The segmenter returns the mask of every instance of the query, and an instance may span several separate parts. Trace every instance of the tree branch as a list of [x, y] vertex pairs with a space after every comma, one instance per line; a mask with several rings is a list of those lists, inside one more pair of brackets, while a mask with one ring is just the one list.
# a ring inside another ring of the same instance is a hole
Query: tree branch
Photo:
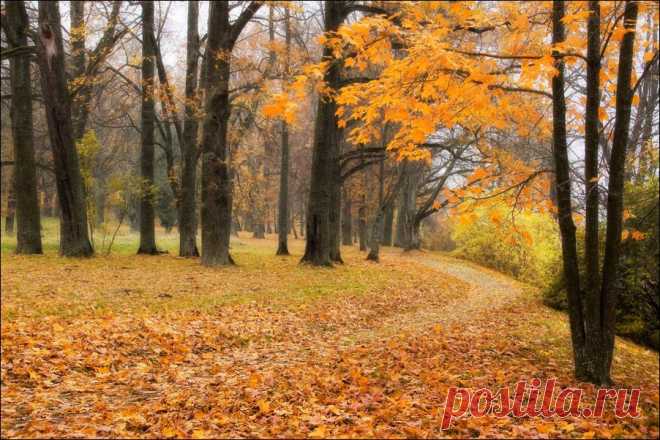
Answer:
[[231, 25], [229, 35], [229, 47], [233, 47], [241, 33], [244, 28], [250, 20], [263, 4], [263, 1], [252, 1], [241, 13], [237, 20]]

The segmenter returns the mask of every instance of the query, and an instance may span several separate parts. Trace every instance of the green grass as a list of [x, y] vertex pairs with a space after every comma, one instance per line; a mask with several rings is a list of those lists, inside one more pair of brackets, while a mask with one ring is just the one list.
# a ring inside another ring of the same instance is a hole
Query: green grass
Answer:
[[[129, 255], [137, 252], [139, 241], [138, 233], [132, 230], [125, 224], [119, 228], [111, 249], [111, 254], [124, 255]], [[45, 253], [59, 252], [59, 219], [50, 217], [42, 217], [41, 221], [42, 229], [42, 239], [43, 249]], [[93, 234], [93, 242], [96, 253], [100, 255], [106, 254], [117, 225], [116, 221], [96, 228]], [[160, 249], [175, 254], [178, 250], [178, 235], [175, 229], [168, 234], [163, 228], [157, 227], [157, 234], [158, 238], [157, 243]], [[1, 249], [3, 254], [13, 253], [16, 246], [16, 233], [10, 236], [5, 234], [5, 220], [3, 216], [1, 229], [2, 239]]]
[[[94, 316], [115, 313], [159, 314], [186, 311], [210, 312], [227, 305], [252, 302], [274, 308], [304, 307], [306, 302], [333, 301], [338, 297], [351, 297], [390, 290], [415, 289], [424, 282], [441, 285], [442, 279], [435, 271], [418, 267], [414, 262], [398, 257], [398, 251], [383, 250], [389, 255], [380, 265], [365, 261], [365, 255], [354, 247], [344, 247], [342, 251], [346, 264], [331, 268], [317, 268], [298, 264], [304, 248], [304, 241], [290, 239], [289, 247], [292, 255], [287, 257], [275, 256], [277, 242], [273, 234], [264, 240], [252, 239], [250, 233], [241, 233], [240, 238], [232, 237], [231, 252], [237, 266], [212, 268], [202, 267], [198, 258], [178, 258], [178, 234], [174, 231], [168, 234], [157, 228], [157, 243], [167, 254], [156, 256], [136, 255], [140, 236], [126, 227], [121, 227], [110, 255], [100, 254], [88, 259], [64, 258], [58, 255], [58, 223], [53, 218], [43, 221], [45, 255], [26, 256], [14, 255], [15, 237], [2, 237], [2, 319]], [[103, 236], [97, 232], [97, 250]]]

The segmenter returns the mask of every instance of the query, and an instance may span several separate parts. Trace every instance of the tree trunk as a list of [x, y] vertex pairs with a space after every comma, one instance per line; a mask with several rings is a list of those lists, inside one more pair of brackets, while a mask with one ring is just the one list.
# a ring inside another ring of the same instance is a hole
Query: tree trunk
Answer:
[[[281, 152], [279, 193], [278, 202], [278, 244], [277, 255], [289, 255], [288, 246], [289, 216], [289, 192], [288, 188], [289, 170], [289, 140], [288, 125], [285, 121], [281, 121]], [[285, 76], [289, 76], [289, 63], [291, 38], [290, 25], [290, 12], [288, 8], [285, 8], [285, 53], [283, 70]]]
[[202, 161], [202, 264], [209, 267], [234, 264], [229, 252], [229, 247], [232, 219], [232, 182], [229, 164], [230, 156], [228, 146], [227, 133], [230, 114], [229, 101], [230, 55], [235, 43], [246, 24], [261, 6], [262, 2], [252, 1], [242, 12], [234, 24], [230, 26], [229, 17], [229, 4], [225, 2], [211, 2], [208, 21], [208, 37], [206, 55], [207, 60], [218, 60], [205, 63], [206, 106], [206, 117], [204, 123], [202, 145], [203, 156]]
[[379, 260], [379, 255], [380, 245], [382, 238], [382, 234], [384, 222], [385, 212], [384, 206], [382, 209], [379, 209], [373, 222], [372, 227], [369, 243], [369, 252], [367, 258], [367, 260], [378, 262]]
[[596, 381], [601, 384], [610, 384], [610, 372], [614, 346], [614, 330], [616, 315], [616, 306], [618, 291], [615, 285], [617, 280], [623, 216], [624, 171], [629, 132], [632, 99], [631, 80], [634, 58], [634, 51], [635, 31], [638, 9], [638, 3], [634, 1], [626, 1], [624, 15], [624, 25], [627, 31], [624, 35], [620, 48], [618, 71], [617, 77], [616, 110], [608, 188], [606, 240], [603, 268], [601, 301], [602, 343], [596, 371]]
[[[563, 267], [569, 306], [569, 317], [575, 366], [576, 377], [580, 379], [587, 378], [585, 347], [585, 335], [579, 277], [576, 241], [576, 230], [572, 216], [570, 175], [566, 136], [566, 109], [564, 91], [564, 61], [559, 53], [554, 52], [554, 65], [558, 72], [552, 79], [553, 109], [553, 152], [555, 164], [556, 188], [558, 207], [558, 220], [561, 234]], [[555, 0], [553, 4], [553, 44], [562, 43], [565, 39], [565, 31], [563, 21], [565, 6], [563, 0]]]
[[358, 211], [358, 231], [359, 251], [367, 251], [367, 234], [366, 205], [364, 201], [364, 195], [363, 197], [363, 201]]
[[395, 245], [407, 250], [419, 249], [419, 222], [416, 218], [417, 210], [417, 192], [421, 175], [421, 164], [406, 161], [400, 165], [403, 174], [402, 179], [402, 185], [397, 216], [397, 231]]
[[[85, 79], [85, 70], [86, 58], [85, 54], [86, 32], [84, 19], [85, 1], [74, 1], [70, 3], [70, 28], [74, 30], [70, 35], [71, 52], [72, 78], [81, 84]], [[75, 142], [79, 142], [84, 134], [86, 122], [88, 117], [87, 114], [89, 110], [88, 102], [81, 102], [84, 100], [79, 97], [72, 102], [72, 120]]]
[[263, 212], [259, 211], [258, 211], [256, 216], [257, 220], [254, 226], [253, 231], [253, 238], [260, 239], [265, 239], [265, 225], [263, 221]]
[[[228, 7], [224, 2], [210, 3], [207, 50], [207, 57], [218, 58], [217, 62], [206, 63], [207, 73], [207, 86], [206, 119], [204, 123], [202, 146], [203, 150], [202, 173], [202, 264], [206, 266], [216, 266], [234, 264], [229, 252], [229, 239], [232, 203], [231, 184], [228, 163], [227, 129], [229, 116], [228, 101], [229, 61], [220, 56], [223, 49], [221, 43], [229, 23]], [[213, 31], [219, 29], [218, 33]]]
[[142, 1], [142, 27], [143, 31], [142, 58], [142, 88], [141, 111], [141, 148], [140, 167], [142, 182], [140, 206], [140, 242], [138, 254], [157, 254], [158, 251], [155, 240], [154, 185], [154, 121], [155, 117], [154, 96], [154, 16], [154, 8], [153, 1]]
[[389, 203], [386, 209], [384, 223], [383, 238], [381, 242], [383, 246], [392, 246], [393, 234], [393, 222], [394, 214], [393, 203]]
[[585, 218], [586, 222], [585, 231], [585, 262], [586, 274], [584, 286], [585, 304], [585, 349], [587, 353], [586, 368], [590, 375], [593, 370], [593, 361], [598, 357], [598, 353], [592, 350], [600, 350], [600, 306], [599, 271], [599, 240], [598, 236], [599, 218], [598, 164], [600, 91], [599, 87], [600, 61], [600, 6], [598, 1], [590, 0], [589, 7], [587, 53], [587, 67], [585, 123], [585, 179], [586, 199]]
[[16, 206], [15, 179], [15, 175], [16, 174], [12, 173], [8, 190], [7, 205], [7, 209], [5, 217], [5, 234], [8, 236], [14, 236], [14, 229]]
[[41, 74], [42, 94], [45, 106], [56, 177], [60, 210], [60, 254], [73, 257], [88, 256], [93, 255], [93, 249], [89, 239], [87, 217], [82, 180], [77, 153], [74, 141], [71, 117], [71, 104], [64, 67], [64, 53], [61, 32], [61, 23], [58, 2], [39, 2], [40, 41], [38, 45], [38, 57]]
[[417, 250], [421, 249], [421, 231], [420, 233], [421, 225], [421, 220], [414, 220], [411, 232], [411, 240], [410, 244], [406, 250]]
[[330, 228], [330, 239], [331, 245], [330, 254], [330, 258], [332, 262], [344, 264], [341, 255], [341, 186], [341, 169], [338, 161], [334, 160], [331, 165], [333, 182], [330, 189], [331, 193], [330, 202], [329, 222]]
[[299, 225], [300, 237], [304, 239], [305, 237], [306, 219], [305, 215], [306, 215], [304, 200], [304, 198], [301, 194], [300, 201], [300, 220]]
[[[333, 161], [337, 161], [339, 139], [336, 112], [336, 103], [331, 98], [322, 98], [318, 100], [314, 137], [309, 200], [307, 208], [306, 237], [305, 253], [301, 261], [318, 266], [331, 266], [333, 243], [330, 213], [332, 202], [333, 185], [339, 184], [333, 176]], [[343, 18], [344, 1], [325, 1], [325, 32], [334, 32], [338, 30]], [[330, 88], [337, 88], [340, 78], [338, 64], [331, 62], [324, 75], [324, 81]], [[326, 45], [323, 50], [323, 59], [329, 61], [333, 59], [332, 49]]]
[[[15, 163], [13, 175], [13, 189], [16, 199], [17, 240], [16, 253], [21, 254], [41, 254], [42, 250], [40, 217], [37, 188], [35, 157], [33, 142], [32, 100], [30, 65], [30, 59], [29, 54], [13, 57], [10, 62], [10, 79], [12, 96], [10, 112], [11, 116]], [[6, 30], [11, 34], [12, 39], [19, 47], [28, 45], [29, 22], [23, 0], [6, 3], [8, 25]]]
[[353, 243], [352, 238], [352, 205], [351, 200], [350, 193], [348, 189], [344, 188], [343, 194], [342, 225], [342, 244], [350, 247]]

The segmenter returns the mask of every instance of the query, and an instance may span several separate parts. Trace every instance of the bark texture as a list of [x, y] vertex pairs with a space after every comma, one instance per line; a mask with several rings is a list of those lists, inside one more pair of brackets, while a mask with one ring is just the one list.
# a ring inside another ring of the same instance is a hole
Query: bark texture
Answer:
[[140, 168], [142, 183], [140, 205], [140, 241], [138, 254], [158, 254], [155, 238], [154, 184], [154, 137], [155, 115], [154, 92], [154, 62], [155, 50], [154, 45], [155, 41], [154, 34], [154, 6], [153, 1], [142, 1], [142, 8], [142, 88], [141, 111], [141, 145]]
[[[13, 177], [13, 190], [16, 200], [16, 224], [17, 239], [16, 254], [42, 254], [40, 215], [38, 200], [35, 156], [33, 138], [32, 93], [31, 87], [30, 58], [28, 54], [22, 54], [12, 58], [10, 62], [10, 81], [12, 94], [10, 111], [15, 163]], [[28, 46], [29, 21], [23, 0], [6, 3], [7, 23], [6, 32], [11, 34], [9, 39], [15, 47]]]
[[71, 103], [64, 66], [64, 54], [61, 30], [61, 21], [58, 2], [39, 2], [39, 32], [38, 59], [41, 75], [41, 86], [45, 107], [56, 178], [60, 212], [60, 254], [73, 257], [90, 256], [94, 253], [88, 235], [88, 223], [78, 156], [74, 141], [71, 117]]
[[229, 162], [230, 156], [227, 135], [230, 114], [229, 101], [230, 55], [241, 32], [248, 22], [261, 6], [263, 2], [253, 1], [248, 4], [234, 23], [230, 24], [229, 4], [225, 2], [211, 2], [208, 21], [208, 36], [205, 67], [206, 106], [206, 117], [204, 122], [202, 144], [202, 210], [201, 214], [202, 232], [202, 264], [206, 266], [217, 266], [234, 264], [229, 252], [229, 245], [232, 221], [232, 183]]
[[[330, 214], [333, 204], [333, 186], [338, 183], [333, 175], [336, 170], [333, 162], [337, 162], [339, 143], [339, 135], [337, 127], [336, 106], [334, 100], [322, 96], [318, 101], [313, 144], [310, 190], [307, 209], [306, 234], [306, 243], [305, 252], [301, 261], [307, 263], [318, 266], [330, 266], [332, 262], [332, 252], [335, 241], [332, 236], [334, 227], [331, 223]], [[325, 1], [325, 19], [324, 32], [336, 32], [343, 20], [345, 1]], [[324, 75], [324, 81], [332, 88], [337, 88], [340, 78], [338, 64], [330, 62], [329, 66]], [[329, 60], [333, 59], [331, 48], [326, 46], [323, 50], [323, 60]]]
[[179, 255], [185, 257], [198, 257], [199, 253], [196, 242], [197, 231], [196, 196], [197, 163], [198, 153], [197, 139], [198, 125], [195, 108], [197, 86], [199, 41], [198, 28], [199, 4], [197, 0], [188, 2], [187, 45], [185, 94], [186, 98], [184, 113], [182, 156], [183, 163], [181, 176], [179, 210], [179, 230], [180, 236]]
[[352, 215], [352, 203], [350, 193], [345, 187], [343, 191], [342, 204], [342, 244], [350, 247], [353, 243], [352, 236], [352, 224], [353, 220]]
[[621, 246], [621, 236], [623, 217], [624, 174], [633, 94], [631, 80], [634, 58], [635, 30], [639, 3], [627, 0], [624, 13], [624, 25], [629, 32], [624, 35], [620, 48], [617, 78], [616, 111], [608, 188], [606, 241], [602, 273], [601, 312], [602, 344], [594, 375], [598, 383], [607, 384], [611, 382], [609, 374], [614, 350], [614, 333], [616, 304], [618, 293], [616, 285]]
[[[559, 73], [552, 78], [553, 110], [553, 153], [555, 165], [555, 180], [558, 208], [558, 219], [561, 235], [563, 268], [569, 306], [569, 317], [576, 374], [578, 378], [586, 377], [584, 344], [585, 339], [576, 242], [576, 229], [572, 217], [571, 188], [566, 136], [566, 108], [564, 92], [564, 62], [560, 54], [555, 52], [554, 66]], [[560, 0], [556, 0], [553, 4], [553, 45], [565, 41], [565, 29], [562, 20], [565, 13], [565, 3]]]

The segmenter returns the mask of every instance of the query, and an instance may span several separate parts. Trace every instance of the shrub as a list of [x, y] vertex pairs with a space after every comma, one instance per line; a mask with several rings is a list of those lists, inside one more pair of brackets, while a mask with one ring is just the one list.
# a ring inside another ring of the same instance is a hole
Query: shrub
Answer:
[[554, 279], [557, 271], [557, 263], [560, 259], [560, 252], [557, 227], [555, 221], [550, 215], [527, 211], [512, 213], [504, 208], [493, 207], [491, 208], [477, 208], [469, 215], [460, 217], [453, 225], [452, 239], [456, 244], [455, 255], [511, 275], [516, 278], [538, 286], [545, 286]]

